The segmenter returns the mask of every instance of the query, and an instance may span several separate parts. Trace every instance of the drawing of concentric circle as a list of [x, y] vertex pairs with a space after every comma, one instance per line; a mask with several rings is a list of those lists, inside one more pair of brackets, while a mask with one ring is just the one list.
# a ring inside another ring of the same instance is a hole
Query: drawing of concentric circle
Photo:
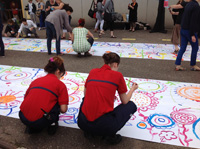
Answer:
[[196, 138], [200, 140], [200, 117], [193, 125], [193, 133], [195, 134]]
[[172, 98], [174, 102], [178, 104], [180, 106], [182, 106], [188, 108], [200, 110], [200, 103], [199, 105], [200, 99], [200, 85], [198, 84], [186, 85], [188, 84], [177, 84], [175, 87], [171, 88], [171, 89], [170, 93]]
[[[134, 80], [129, 81], [132, 82], [136, 82], [138, 85], [139, 86], [138, 91], [148, 92], [155, 93], [159, 93], [164, 92], [167, 88], [167, 86], [161, 82], [159, 81], [154, 80], [140, 79], [136, 79]], [[132, 83], [130, 83], [129, 87], [130, 87]]]
[[184, 86], [186, 87], [181, 87], [177, 89], [177, 94], [187, 99], [194, 100], [194, 101], [198, 101], [199, 103], [200, 99], [200, 87], [190, 86]]
[[162, 114], [153, 114], [149, 116], [147, 120], [149, 124], [153, 127], [160, 129], [167, 128], [171, 128], [175, 125], [175, 121], [174, 123], [173, 119], [166, 115]]
[[0, 79], [0, 80], [5, 81], [13, 81], [22, 80], [26, 78], [29, 78], [31, 75], [31, 73], [27, 72], [11, 72], [11, 73], [3, 75]]
[[181, 112], [177, 111], [179, 112], [174, 111], [176, 112], [172, 112], [170, 115], [176, 123], [177, 123], [185, 125], [189, 125], [194, 123], [197, 119], [197, 117], [193, 114]]

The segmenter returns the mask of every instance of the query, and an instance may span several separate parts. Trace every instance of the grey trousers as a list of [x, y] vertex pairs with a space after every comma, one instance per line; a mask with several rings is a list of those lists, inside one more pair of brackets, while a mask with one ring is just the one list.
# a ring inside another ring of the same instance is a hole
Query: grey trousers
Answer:
[[33, 12], [32, 14], [30, 14], [31, 19], [36, 25], [36, 16]]
[[23, 28], [23, 31], [27, 37], [29, 33], [30, 34], [34, 34], [36, 36], [37, 35], [35, 27], [31, 32], [30, 29], [26, 28]]

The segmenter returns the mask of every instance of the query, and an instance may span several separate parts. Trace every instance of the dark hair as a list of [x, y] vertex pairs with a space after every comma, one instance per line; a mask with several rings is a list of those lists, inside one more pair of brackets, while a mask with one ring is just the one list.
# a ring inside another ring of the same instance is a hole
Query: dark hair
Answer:
[[70, 11], [72, 13], [73, 12], [73, 8], [70, 6], [68, 5], [70, 4], [64, 4], [63, 8], [61, 9], [64, 9], [66, 11]]
[[120, 59], [119, 55], [113, 52], [109, 52], [111, 53], [105, 53], [102, 57], [104, 60], [105, 64], [110, 64], [115, 63], [120, 64]]
[[102, 4], [103, 0], [97, 0], [97, 4], [99, 2], [101, 2]]
[[11, 19], [10, 19], [6, 22], [13, 24], [14, 24], [14, 21]]
[[79, 26], [84, 27], [85, 23], [85, 19], [81, 18], [80, 18], [78, 22]]
[[22, 18], [22, 22], [26, 22], [27, 21], [26, 18]]
[[64, 62], [62, 58], [58, 56], [53, 56], [55, 57], [51, 57], [48, 62], [48, 63], [45, 67], [45, 69], [44, 67], [45, 72], [49, 73], [53, 73], [54, 74], [57, 70], [58, 68], [62, 74], [63, 73], [64, 76], [65, 72], [64, 63], [62, 62]]

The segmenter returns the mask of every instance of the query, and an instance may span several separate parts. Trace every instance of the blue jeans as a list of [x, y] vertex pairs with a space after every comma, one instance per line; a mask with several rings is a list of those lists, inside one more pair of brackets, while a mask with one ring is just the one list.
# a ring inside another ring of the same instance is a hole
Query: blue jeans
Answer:
[[51, 23], [46, 21], [45, 24], [46, 22], [46, 28], [47, 40], [47, 44], [48, 54], [51, 54], [51, 42], [54, 37], [56, 38], [56, 51], [57, 55], [61, 54], [60, 51], [60, 38], [61, 40], [60, 35], [57, 40], [56, 31], [54, 25]]
[[43, 11], [41, 11], [41, 14], [39, 18], [40, 22], [40, 27], [45, 27], [45, 12]]
[[191, 58], [190, 65], [192, 66], [196, 65], [196, 61], [198, 49], [199, 49], [198, 42], [198, 38], [197, 34], [195, 34], [196, 40], [195, 44], [194, 42], [192, 42], [191, 34], [190, 36], [190, 31], [188, 30], [181, 29], [181, 47], [177, 57], [176, 60], [175, 64], [177, 65], [181, 65], [181, 61], [182, 57], [186, 50], [188, 42], [190, 42], [190, 43], [192, 47]]

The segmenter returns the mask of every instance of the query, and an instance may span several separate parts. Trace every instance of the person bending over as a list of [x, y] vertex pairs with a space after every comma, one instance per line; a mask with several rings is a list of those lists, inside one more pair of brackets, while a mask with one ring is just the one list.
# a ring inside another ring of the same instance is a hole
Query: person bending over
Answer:
[[34, 21], [28, 20], [27, 21], [24, 17], [22, 20], [22, 22], [20, 28], [19, 28], [17, 37], [18, 39], [22, 31], [25, 33], [26, 37], [26, 38], [31, 37], [31, 34], [35, 34], [33, 35], [37, 38], [39, 38], [39, 37], [36, 32], [36, 29], [37, 27], [35, 23], [32, 22]]
[[61, 35], [63, 27], [71, 34], [72, 33], [72, 29], [70, 25], [69, 24], [69, 16], [73, 11], [73, 9], [69, 6], [65, 4], [62, 10], [57, 10], [52, 12], [47, 16], [46, 21], [46, 25], [47, 43], [48, 53], [50, 56], [51, 52], [51, 42], [54, 37], [56, 38], [56, 51], [57, 55], [63, 55], [60, 51], [60, 43]]
[[[81, 53], [84, 53], [84, 56], [91, 56], [93, 55], [89, 53], [89, 51], [91, 48], [93, 44], [94, 40], [93, 34], [88, 30], [84, 27], [85, 23], [85, 19], [81, 18], [80, 18], [78, 22], [78, 27], [74, 28], [72, 32], [73, 33], [72, 36], [72, 42], [73, 42], [72, 46], [74, 51], [78, 53], [78, 57], [81, 57], [82, 56]], [[88, 40], [87, 38], [88, 35]]]
[[[133, 84], [129, 92], [127, 94], [127, 87], [123, 76], [118, 70], [120, 61], [120, 57], [115, 53], [105, 53], [103, 56], [104, 62], [105, 64], [100, 68], [95, 69], [91, 70], [85, 84], [84, 94], [85, 96], [81, 105], [78, 117], [78, 126], [84, 131], [85, 135], [94, 135], [103, 136], [106, 142], [110, 144], [116, 144], [120, 142], [122, 138], [120, 134], [116, 134], [126, 123], [137, 110], [137, 106], [130, 100], [134, 91], [138, 88], [137, 82]], [[114, 104], [116, 89], [118, 92], [119, 96], [122, 103], [114, 109]]]
[[44, 69], [47, 74], [46, 76], [37, 79], [32, 82], [26, 92], [24, 98], [24, 100], [21, 105], [20, 108], [19, 116], [21, 121], [26, 125], [26, 131], [24, 132], [30, 133], [34, 133], [42, 131], [44, 128], [48, 127], [48, 134], [52, 135], [55, 134], [58, 127], [59, 114], [61, 113], [65, 113], [67, 111], [68, 107], [68, 92], [66, 87], [64, 83], [60, 81], [60, 78], [65, 74], [65, 70], [63, 60], [61, 57], [57, 56], [50, 58], [47, 65], [46, 65]]
[[8, 20], [8, 25], [6, 27], [4, 34], [5, 37], [8, 37], [10, 33], [11, 38], [12, 37], [16, 37], [17, 36], [19, 27], [18, 24], [11, 19]]

